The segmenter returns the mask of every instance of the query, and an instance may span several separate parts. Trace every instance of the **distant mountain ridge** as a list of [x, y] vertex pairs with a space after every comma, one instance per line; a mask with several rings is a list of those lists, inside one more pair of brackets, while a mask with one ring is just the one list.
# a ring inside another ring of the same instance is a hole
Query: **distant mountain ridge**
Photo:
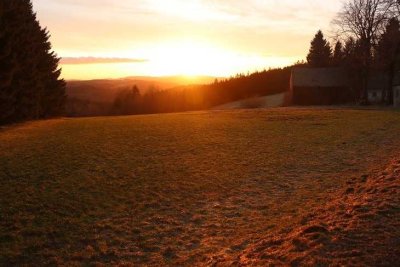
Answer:
[[71, 80], [67, 81], [67, 97], [82, 100], [88, 100], [96, 102], [109, 103], [113, 101], [118, 93], [122, 90], [130, 88], [135, 85], [137, 86], [142, 94], [149, 90], [166, 90], [187, 85], [206, 84], [212, 83], [217, 79], [224, 79], [208, 76], [198, 76], [194, 77], [176, 76], [155, 77], [145, 76], [133, 76], [117, 79], [106, 79], [84, 80]]

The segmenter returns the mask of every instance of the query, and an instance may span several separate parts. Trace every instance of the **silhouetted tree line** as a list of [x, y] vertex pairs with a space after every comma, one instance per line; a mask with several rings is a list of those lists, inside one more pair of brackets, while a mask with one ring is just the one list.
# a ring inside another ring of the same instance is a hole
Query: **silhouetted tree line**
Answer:
[[[348, 66], [361, 67], [363, 62], [363, 53], [360, 41], [350, 37], [344, 41], [344, 45], [341, 40], [336, 42], [333, 49], [329, 42], [324, 37], [322, 32], [318, 31], [311, 43], [310, 51], [307, 57], [307, 65], [311, 67], [329, 67]], [[371, 66], [377, 69], [388, 69], [396, 54], [400, 38], [400, 25], [397, 18], [391, 18], [387, 23], [382, 33], [378, 38], [376, 43], [371, 50]]]
[[59, 115], [63, 114], [65, 98], [65, 82], [60, 78], [60, 70], [58, 67], [59, 60], [55, 54], [51, 51], [51, 46], [47, 29], [42, 29], [33, 10], [31, 1], [27, 0], [2, 0], [0, 3], [0, 124], [30, 119], [36, 119]]
[[396, 54], [400, 52], [400, 25], [398, 20], [400, 7], [400, 1], [394, 0], [351, 0], [346, 2], [334, 21], [333, 22], [337, 30], [337, 41], [333, 47], [324, 37], [322, 32], [318, 31], [311, 43], [311, 45], [307, 59], [307, 65], [310, 67], [342, 67], [347, 68], [353, 78], [353, 84], [358, 93], [360, 102], [368, 102], [367, 92], [369, 76], [373, 73], [385, 73], [390, 75], [389, 84], [386, 86], [387, 90], [384, 95], [383, 101], [390, 104], [393, 99], [391, 87], [393, 76], [393, 69], [396, 58]]
[[280, 69], [272, 69], [245, 75], [241, 74], [235, 76], [227, 79], [215, 80], [214, 83], [206, 85], [195, 85], [160, 91], [152, 90], [147, 90], [145, 94], [140, 94], [139, 89], [135, 86], [122, 91], [117, 96], [109, 113], [110, 115], [145, 114], [156, 113], [179, 112], [208, 109], [213, 107], [231, 102], [256, 96], [262, 96], [276, 94], [288, 91], [291, 72], [291, 67]]

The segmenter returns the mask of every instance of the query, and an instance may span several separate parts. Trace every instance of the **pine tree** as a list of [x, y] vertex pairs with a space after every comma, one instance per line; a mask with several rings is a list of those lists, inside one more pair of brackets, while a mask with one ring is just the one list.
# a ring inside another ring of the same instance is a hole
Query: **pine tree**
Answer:
[[311, 45], [307, 59], [308, 65], [312, 67], [326, 67], [330, 65], [332, 54], [332, 50], [329, 43], [327, 41], [324, 37], [322, 31], [318, 31], [311, 43]]
[[350, 37], [350, 38], [346, 40], [345, 45], [343, 49], [344, 60], [344, 64], [349, 68], [356, 69], [360, 69], [362, 66], [363, 57], [363, 53], [361, 47], [360, 41], [356, 41], [354, 38]]
[[114, 102], [113, 107], [113, 113], [117, 115], [129, 115], [138, 114], [140, 110], [139, 103], [140, 97], [141, 97], [139, 88], [135, 85], [130, 88], [131, 89], [122, 90], [117, 96]]
[[363, 77], [361, 76], [362, 72], [363, 64], [363, 53], [360, 41], [356, 41], [354, 38], [350, 37], [345, 42], [343, 49], [343, 54], [344, 58], [343, 61], [343, 65], [349, 73], [349, 77], [354, 96], [359, 96], [362, 94], [363, 86], [362, 87], [363, 81]]
[[342, 66], [344, 62], [345, 55], [343, 46], [341, 42], [339, 41], [338, 41], [335, 46], [333, 54], [332, 62], [333, 66]]
[[62, 114], [65, 98], [65, 82], [59, 78], [61, 73], [58, 67], [59, 60], [51, 50], [51, 45], [49, 41], [49, 35], [46, 29], [42, 29], [33, 10], [32, 4], [30, 0], [22, 0], [18, 1], [1, 1], [0, 6], [0, 88], [0, 123], [4, 123], [22, 120], [43, 118]]
[[16, 55], [13, 52], [14, 41], [21, 28], [18, 24], [11, 20], [17, 11], [17, 1], [1, 1], [0, 4], [0, 123], [9, 121], [15, 114], [16, 100], [16, 91], [11, 86], [18, 68]]
[[387, 70], [390, 66], [395, 56], [397, 48], [398, 50], [398, 45], [400, 41], [400, 23], [396, 18], [392, 18], [388, 23], [383, 34], [381, 36], [378, 44], [376, 48], [376, 55], [375, 60], [378, 67]]
[[355, 52], [356, 42], [354, 39], [355, 38], [350, 37], [347, 41], [346, 39], [345, 45], [343, 49], [344, 57], [346, 61], [351, 57], [353, 56]]
[[393, 98], [393, 92], [391, 88], [393, 81], [393, 70], [395, 62], [396, 55], [398, 52], [400, 40], [400, 24], [397, 18], [392, 18], [387, 24], [384, 32], [381, 36], [378, 44], [375, 50], [375, 67], [385, 72], [390, 74], [390, 78], [384, 92], [383, 100], [388, 104], [392, 104]]
[[60, 60], [55, 53], [51, 51], [52, 47], [49, 41], [50, 36], [47, 29], [41, 29], [41, 40], [42, 38], [41, 49], [42, 53], [39, 55], [38, 64], [38, 68], [39, 72], [43, 75], [41, 79], [43, 88], [43, 94], [40, 99], [40, 106], [42, 107], [40, 116], [43, 117], [54, 116], [58, 116], [64, 114], [64, 106], [66, 97], [65, 94], [65, 81], [59, 78], [61, 74], [61, 70], [59, 67], [59, 62]]

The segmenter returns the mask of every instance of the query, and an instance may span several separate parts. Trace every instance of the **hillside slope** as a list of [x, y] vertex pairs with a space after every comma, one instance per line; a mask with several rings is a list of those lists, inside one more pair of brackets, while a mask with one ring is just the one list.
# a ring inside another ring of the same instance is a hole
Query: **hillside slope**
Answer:
[[328, 204], [324, 204], [311, 212], [301, 220], [299, 224], [278, 234], [272, 234], [244, 251], [239, 257], [238, 263], [242, 265], [261, 266], [279, 265], [304, 266], [398, 266], [400, 259], [400, 161], [398, 156], [385, 170], [349, 180], [347, 189], [326, 198]]
[[259, 97], [255, 97], [249, 98], [242, 100], [229, 103], [212, 108], [214, 110], [221, 110], [240, 109], [263, 108], [272, 108], [281, 107], [285, 106], [287, 97], [287, 93], [282, 93], [280, 94], [276, 94], [267, 96]]
[[135, 85], [140, 89], [141, 93], [144, 93], [150, 89], [153, 90], [165, 90], [181, 86], [192, 84], [205, 84], [212, 83], [216, 77], [198, 77], [190, 79], [183, 77], [175, 76], [173, 77], [130, 77], [119, 79], [92, 80], [80, 81], [76, 81], [72, 80], [67, 82], [67, 94], [68, 98], [72, 98], [102, 103], [112, 103], [118, 93], [122, 90], [129, 89]]
[[[338, 258], [347, 254], [336, 254], [330, 251], [348, 251], [348, 262], [354, 258], [359, 264], [368, 261], [369, 254], [386, 258], [384, 254], [373, 253], [374, 245], [382, 245], [389, 254], [392, 244], [396, 250], [396, 229], [391, 230], [393, 218], [398, 218], [397, 202], [398, 190], [390, 175], [397, 172], [397, 167], [380, 176], [370, 175], [365, 182], [357, 181], [347, 184], [350, 177], [360, 177], [372, 169], [379, 169], [396, 155], [400, 146], [400, 115], [393, 111], [304, 109], [287, 108], [204, 112], [143, 116], [51, 120], [27, 123], [0, 129], [0, 266], [79, 266], [83, 265], [130, 266], [191, 266], [243, 264], [291, 264], [311, 263], [316, 260], [339, 263]], [[363, 252], [348, 236], [372, 241]], [[380, 226], [372, 232], [356, 232], [371, 226]], [[376, 185], [381, 178], [391, 183], [380, 186]], [[315, 209], [315, 217], [306, 216]], [[334, 193], [346, 190], [347, 194]], [[368, 199], [368, 206], [362, 204]], [[345, 248], [333, 250], [336, 246]]]

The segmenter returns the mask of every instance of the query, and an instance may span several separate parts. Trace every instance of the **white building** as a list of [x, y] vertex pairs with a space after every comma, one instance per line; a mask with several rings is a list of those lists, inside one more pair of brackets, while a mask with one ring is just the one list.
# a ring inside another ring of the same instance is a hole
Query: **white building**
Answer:
[[373, 73], [375, 74], [371, 74], [368, 80], [367, 90], [368, 96], [368, 102], [371, 104], [379, 104], [383, 103], [384, 99], [384, 94], [388, 94], [389, 92], [388, 88], [390, 87], [389, 76], [389, 75], [382, 73]]

